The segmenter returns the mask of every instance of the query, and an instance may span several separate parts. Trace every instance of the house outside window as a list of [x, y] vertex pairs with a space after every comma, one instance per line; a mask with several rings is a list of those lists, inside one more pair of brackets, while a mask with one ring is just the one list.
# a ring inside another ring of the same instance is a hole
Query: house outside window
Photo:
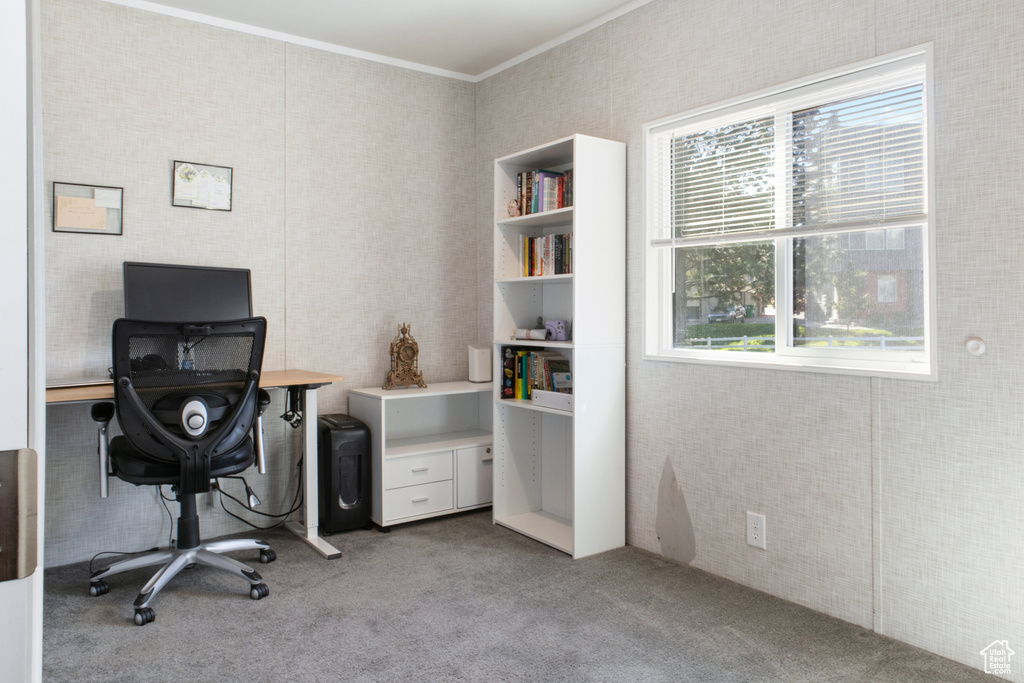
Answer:
[[930, 269], [927, 48], [881, 59], [645, 126], [645, 215], [647, 228], [645, 358], [709, 363], [742, 364], [879, 375], [933, 377]]

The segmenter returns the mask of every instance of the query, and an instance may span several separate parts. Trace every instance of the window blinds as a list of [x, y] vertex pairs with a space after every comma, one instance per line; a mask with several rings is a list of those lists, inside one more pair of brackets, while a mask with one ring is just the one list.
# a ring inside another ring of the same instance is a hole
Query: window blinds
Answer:
[[792, 116], [792, 225], [810, 227], [842, 223], [876, 223], [894, 218], [924, 214], [924, 156], [923, 87], [916, 85], [858, 97], [816, 108], [795, 112]]
[[873, 92], [844, 97], [831, 90], [829, 103], [806, 109], [807, 96], [802, 94], [802, 102], [781, 98], [772, 103], [772, 114], [763, 105], [743, 118], [709, 127], [665, 125], [652, 132], [648, 141], [649, 233], [653, 247], [723, 243], [804, 234], [907, 225], [925, 220], [926, 206], [924, 91], [920, 82], [905, 84]]
[[773, 116], [745, 122], [723, 126], [699, 133], [675, 137], [672, 141], [671, 161], [673, 168], [672, 194], [675, 237], [686, 237], [728, 232], [744, 232], [774, 227], [774, 148], [775, 127]]

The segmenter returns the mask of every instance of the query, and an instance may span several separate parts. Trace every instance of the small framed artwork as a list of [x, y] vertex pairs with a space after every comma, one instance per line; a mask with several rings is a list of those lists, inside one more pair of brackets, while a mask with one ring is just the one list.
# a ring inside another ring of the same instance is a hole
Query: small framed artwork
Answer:
[[54, 232], [64, 232], [118, 235], [122, 234], [123, 188], [72, 183], [53, 182], [53, 211], [52, 228]]
[[172, 202], [173, 206], [214, 210], [231, 211], [232, 203], [232, 168], [175, 160], [173, 164]]

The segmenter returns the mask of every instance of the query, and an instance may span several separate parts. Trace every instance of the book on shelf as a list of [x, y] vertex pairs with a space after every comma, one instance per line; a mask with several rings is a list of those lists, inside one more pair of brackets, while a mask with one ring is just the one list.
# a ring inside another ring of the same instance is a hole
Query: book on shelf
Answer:
[[572, 206], [572, 169], [561, 172], [539, 169], [517, 173], [516, 181], [516, 199], [518, 203], [518, 215], [523, 216]]
[[[528, 350], [524, 347], [508, 346], [503, 346], [501, 350], [502, 369], [500, 389], [500, 398], [505, 399], [516, 398], [517, 389], [518, 365], [518, 352]], [[520, 391], [522, 387], [518, 387]]]
[[558, 180], [563, 177], [562, 173], [543, 170], [539, 170], [534, 173], [533, 204], [536, 213], [561, 208], [557, 202], [558, 191], [557, 193]]
[[572, 380], [570, 372], [552, 372], [552, 391], [563, 393], [572, 393]]
[[572, 233], [565, 233], [534, 237], [524, 235], [520, 236], [520, 262], [522, 266], [522, 275], [527, 277], [534, 276], [572, 274]]
[[556, 351], [516, 346], [504, 346], [501, 351], [502, 359], [502, 374], [500, 392], [500, 398], [505, 399], [532, 400], [534, 391], [542, 391], [572, 394], [571, 364], [568, 358]]

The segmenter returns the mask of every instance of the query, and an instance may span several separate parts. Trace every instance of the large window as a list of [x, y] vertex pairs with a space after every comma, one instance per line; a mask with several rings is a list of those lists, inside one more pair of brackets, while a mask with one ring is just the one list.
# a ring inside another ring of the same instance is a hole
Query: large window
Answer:
[[765, 93], [646, 125], [647, 310], [645, 348], [647, 357], [719, 363], [768, 365], [858, 373], [933, 376], [929, 266], [927, 53], [923, 49], [809, 79]]

